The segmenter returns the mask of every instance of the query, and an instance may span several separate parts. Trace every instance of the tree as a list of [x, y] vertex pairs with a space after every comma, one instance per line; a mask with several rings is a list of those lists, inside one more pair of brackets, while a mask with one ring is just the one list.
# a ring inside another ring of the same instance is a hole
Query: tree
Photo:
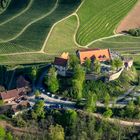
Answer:
[[53, 66], [51, 69], [50, 67], [48, 74], [45, 78], [45, 83], [47, 86], [49, 91], [55, 93], [59, 88], [59, 82], [57, 78], [57, 73], [55, 68]]
[[44, 108], [45, 104], [43, 100], [39, 100], [39, 101], [35, 103], [33, 111], [31, 113], [33, 119], [41, 119], [45, 118], [45, 113]]
[[87, 97], [86, 108], [86, 109], [88, 112], [92, 112], [96, 111], [96, 104], [97, 98], [96, 94], [93, 94], [90, 90]]
[[109, 118], [113, 115], [113, 113], [111, 109], [107, 109], [103, 114], [104, 117]]
[[57, 124], [56, 126], [52, 125], [49, 127], [48, 139], [51, 140], [64, 140], [64, 130], [62, 126]]
[[133, 101], [130, 101], [126, 107], [125, 112], [125, 114], [124, 115], [130, 118], [133, 118], [134, 113], [135, 109], [135, 106]]
[[94, 61], [93, 68], [94, 72], [98, 74], [100, 73], [101, 69], [101, 65], [99, 61], [100, 60], [95, 59]]
[[79, 65], [75, 66], [75, 67], [73, 71], [74, 75], [73, 73], [72, 85], [72, 89], [74, 96], [74, 98], [79, 99], [82, 97], [83, 85], [85, 78], [85, 73], [83, 69], [80, 65]]
[[33, 83], [35, 81], [37, 74], [37, 68], [36, 67], [32, 67], [31, 72], [31, 76]]
[[77, 67], [76, 65], [73, 71], [74, 75], [73, 74], [73, 79], [78, 80], [81, 82], [82, 85], [85, 79], [85, 72], [83, 68], [82, 69], [81, 65], [77, 65]]
[[81, 82], [82, 81], [76, 80], [72, 80], [72, 85], [73, 97], [76, 99], [81, 99], [82, 97], [82, 92], [83, 88]]
[[91, 70], [91, 60], [90, 59], [86, 59], [86, 61], [84, 63], [85, 68], [87, 72], [90, 72]]
[[14, 140], [14, 139], [10, 132], [9, 131], [6, 135], [6, 140]]
[[77, 112], [75, 110], [69, 109], [70, 110], [65, 110], [67, 111], [63, 114], [65, 115], [63, 116], [65, 121], [64, 122], [65, 126], [73, 127], [76, 123], [77, 119], [78, 115], [77, 117]]
[[35, 92], [35, 97], [39, 97], [41, 93], [39, 92], [41, 91], [37, 90]]
[[6, 133], [3, 127], [0, 126], [0, 140], [4, 140]]
[[69, 64], [71, 69], [74, 69], [76, 65], [77, 66], [80, 62], [77, 56], [73, 55], [70, 56]]
[[0, 100], [0, 106], [4, 105], [4, 104], [3, 100]]
[[113, 60], [112, 60], [111, 64], [113, 68], [116, 68], [117, 70], [121, 67], [123, 66], [123, 61], [121, 59], [117, 58]]
[[110, 99], [110, 95], [107, 93], [104, 98], [104, 103], [106, 108], [108, 108], [109, 103]]

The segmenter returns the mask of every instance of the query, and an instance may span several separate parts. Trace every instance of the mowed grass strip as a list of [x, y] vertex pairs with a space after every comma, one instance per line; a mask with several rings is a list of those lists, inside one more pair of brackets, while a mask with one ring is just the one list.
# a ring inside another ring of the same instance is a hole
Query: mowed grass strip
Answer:
[[49, 62], [53, 61], [54, 57], [55, 56], [51, 55], [40, 53], [33, 53], [29, 54], [23, 54], [9, 55], [1, 56], [0, 54], [0, 61], [2, 66], [3, 64], [6, 65], [19, 64], [23, 64], [38, 63], [45, 62]]
[[51, 53], [50, 54], [54, 53], [55, 55], [55, 53], [59, 55], [60, 54], [63, 52], [67, 52], [72, 53], [77, 49], [77, 47], [74, 42], [73, 38], [74, 36], [75, 30], [77, 27], [77, 20], [76, 16], [72, 15], [74, 16], [69, 17], [69, 18], [64, 20], [59, 23], [54, 27], [52, 32], [49, 38], [45, 47], [45, 50], [43, 50], [47, 53]]
[[56, 0], [34, 0], [33, 4], [32, 5], [29, 10], [28, 10], [24, 13], [18, 17], [11, 21], [5, 24], [0, 26], [0, 39], [5, 41], [6, 40], [12, 39], [13, 38], [18, 35], [21, 31], [22, 30], [32, 22], [36, 20], [42, 16], [46, 14], [52, 9], [56, 2]]
[[127, 14], [137, 1], [137, 0], [97, 0], [99, 1], [93, 0], [85, 0], [82, 7], [79, 9], [78, 13], [80, 20], [80, 27], [77, 33], [77, 42], [82, 45], [86, 45], [94, 40], [112, 35], [114, 30], [118, 24], [122, 19]]
[[100, 41], [98, 41], [89, 46], [89, 48], [110, 48], [110, 49], [121, 53], [122, 54], [128, 54], [126, 53], [131, 54], [140, 53], [140, 38], [136, 38], [129, 36], [117, 36], [119, 37], [114, 37], [109, 39], [105, 39]]
[[0, 24], [6, 21], [7, 20], [8, 20], [14, 16], [18, 14], [27, 7], [30, 2], [30, 0], [11, 0], [10, 4], [9, 5], [5, 11], [0, 15]]

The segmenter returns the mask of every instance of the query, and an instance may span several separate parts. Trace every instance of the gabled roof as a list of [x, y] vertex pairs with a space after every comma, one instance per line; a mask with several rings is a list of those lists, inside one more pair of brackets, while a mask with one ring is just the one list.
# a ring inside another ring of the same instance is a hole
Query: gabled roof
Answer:
[[80, 60], [81, 63], [85, 63], [83, 62], [87, 59], [96, 59], [100, 61], [107, 61], [111, 60], [110, 50], [108, 49], [86, 49], [82, 50], [78, 50], [77, 53], [78, 51], [78, 56]]
[[3, 100], [14, 98], [17, 98], [27, 90], [24, 88], [18, 88], [20, 89], [15, 89], [3, 92], [0, 93], [0, 98]]
[[66, 67], [68, 62], [68, 59], [61, 58], [59, 57], [55, 57], [54, 64], [55, 65]]

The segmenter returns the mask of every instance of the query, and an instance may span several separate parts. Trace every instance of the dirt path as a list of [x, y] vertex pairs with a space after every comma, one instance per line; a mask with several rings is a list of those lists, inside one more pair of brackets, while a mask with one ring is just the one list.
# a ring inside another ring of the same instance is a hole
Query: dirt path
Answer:
[[120, 23], [116, 30], [116, 33], [119, 33], [123, 31], [126, 31], [130, 29], [136, 28], [140, 28], [140, 0], [138, 0], [138, 1], [134, 7], [128, 14]]

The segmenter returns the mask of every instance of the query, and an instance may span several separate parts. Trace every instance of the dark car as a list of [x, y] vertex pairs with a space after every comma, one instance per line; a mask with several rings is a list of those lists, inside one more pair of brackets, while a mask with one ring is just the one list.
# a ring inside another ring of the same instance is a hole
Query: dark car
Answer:
[[55, 99], [59, 99], [59, 98], [56, 94], [54, 97]]
[[67, 99], [68, 98], [62, 97], [61, 100], [66, 101]]

